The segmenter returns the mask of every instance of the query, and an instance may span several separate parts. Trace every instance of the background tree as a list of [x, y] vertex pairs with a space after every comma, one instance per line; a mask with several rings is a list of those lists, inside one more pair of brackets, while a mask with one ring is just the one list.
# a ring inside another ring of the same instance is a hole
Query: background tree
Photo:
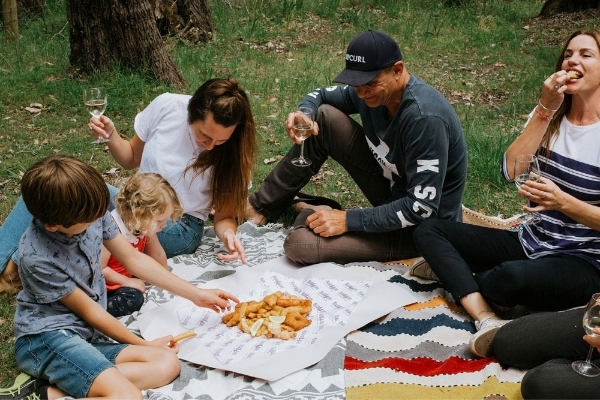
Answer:
[[592, 9], [596, 9], [600, 8], [600, 0], [546, 0], [540, 12], [539, 16], [547, 16], [562, 12], [575, 12], [587, 10]]
[[19, 34], [18, 24], [17, 9], [17, 0], [2, 0], [2, 17], [6, 33], [6, 38], [10, 41], [18, 40]]
[[175, 35], [193, 42], [207, 42], [212, 36], [212, 20], [206, 0], [178, 0], [174, 2], [163, 0], [140, 0], [136, 1], [118, 0], [101, 0], [93, 1], [67, 0], [67, 17], [70, 27], [70, 65], [84, 73], [107, 71], [115, 64], [139, 70], [150, 71], [155, 78], [172, 85], [179, 90], [184, 87], [184, 78], [166, 50], [161, 33]]

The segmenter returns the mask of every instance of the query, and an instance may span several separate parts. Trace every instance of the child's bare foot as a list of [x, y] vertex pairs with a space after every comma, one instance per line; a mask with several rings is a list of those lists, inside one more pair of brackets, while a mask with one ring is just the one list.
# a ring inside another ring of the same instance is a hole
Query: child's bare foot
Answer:
[[255, 210], [248, 200], [247, 199], [246, 212], [246, 220], [247, 220], [254, 223], [254, 224], [258, 226], [262, 226], [266, 224], [267, 222], [267, 218]]

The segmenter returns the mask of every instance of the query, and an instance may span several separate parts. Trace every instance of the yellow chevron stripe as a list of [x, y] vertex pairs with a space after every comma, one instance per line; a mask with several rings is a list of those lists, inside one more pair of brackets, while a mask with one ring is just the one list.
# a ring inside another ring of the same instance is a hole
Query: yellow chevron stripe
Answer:
[[375, 384], [358, 387], [346, 388], [346, 400], [369, 400], [392, 399], [413, 399], [428, 400], [469, 399], [480, 400], [484, 399], [488, 396], [489, 399], [502, 399], [502, 397], [493, 397], [490, 395], [504, 395], [507, 400], [523, 400], [520, 391], [520, 384], [516, 383], [500, 383], [496, 377], [490, 377], [483, 384], [476, 386], [440, 387], [429, 387], [411, 384]]
[[408, 311], [416, 311], [428, 308], [433, 308], [441, 306], [444, 306], [454, 312], [464, 313], [465, 312], [464, 308], [454, 302], [450, 302], [444, 297], [437, 296], [425, 302], [413, 303], [403, 307]]

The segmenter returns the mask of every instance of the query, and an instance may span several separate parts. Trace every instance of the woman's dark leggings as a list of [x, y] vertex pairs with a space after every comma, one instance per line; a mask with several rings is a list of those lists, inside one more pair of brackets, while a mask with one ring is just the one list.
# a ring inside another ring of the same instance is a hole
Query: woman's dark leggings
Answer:
[[[492, 344], [494, 353], [500, 362], [509, 366], [529, 370], [522, 380], [521, 393], [525, 399], [596, 399], [600, 397], [600, 376], [592, 378], [581, 376], [574, 371], [571, 366], [572, 361], [585, 359], [590, 347], [583, 339], [584, 333], [582, 320], [585, 308], [576, 308], [567, 311], [538, 313], [519, 318], [503, 326], [497, 333]], [[600, 355], [596, 348], [591, 359], [598, 365]]]
[[414, 240], [418, 250], [456, 301], [472, 292], [479, 292], [489, 301], [499, 306], [512, 307], [519, 305], [538, 311], [557, 311], [585, 305], [593, 293], [600, 292], [600, 271], [590, 263], [582, 258], [566, 255], [555, 255], [532, 259], [527, 258], [523, 250], [517, 233], [508, 231], [437, 219], [428, 219], [419, 224], [414, 234]]

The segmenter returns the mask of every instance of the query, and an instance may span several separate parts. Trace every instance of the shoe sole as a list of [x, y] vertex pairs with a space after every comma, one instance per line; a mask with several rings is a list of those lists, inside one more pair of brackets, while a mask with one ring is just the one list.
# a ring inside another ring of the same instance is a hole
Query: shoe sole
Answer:
[[492, 355], [493, 353], [491, 344], [497, 332], [500, 328], [500, 326], [494, 327], [487, 330], [480, 335], [475, 334], [469, 342], [469, 347], [472, 353], [482, 358], [488, 357]]
[[18, 393], [19, 389], [29, 384], [29, 382], [34, 380], [35, 378], [27, 374], [22, 372], [16, 377], [14, 382], [12, 386], [0, 389], [0, 396], [5, 395], [13, 395], [14, 393]]
[[[439, 282], [438, 276], [436, 276], [423, 258], [420, 259], [412, 264], [409, 270], [410, 275], [426, 280], [436, 281]], [[424, 273], [420, 271], [422, 269], [431, 273]]]

